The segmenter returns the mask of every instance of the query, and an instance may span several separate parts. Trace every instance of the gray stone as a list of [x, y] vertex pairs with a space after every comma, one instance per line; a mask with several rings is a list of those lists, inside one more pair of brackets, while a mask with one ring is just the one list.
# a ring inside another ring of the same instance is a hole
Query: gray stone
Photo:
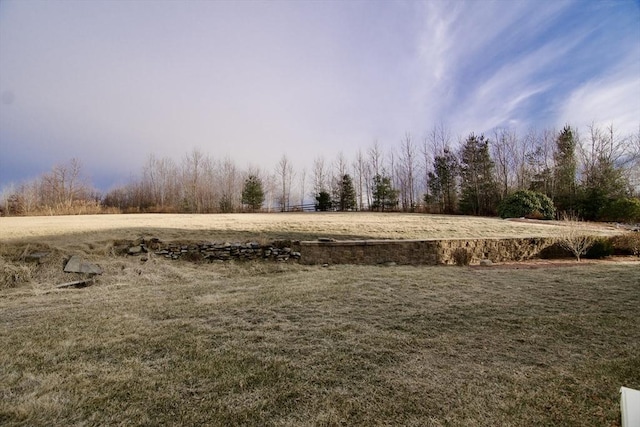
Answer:
[[493, 265], [493, 262], [489, 259], [481, 259], [480, 261], [480, 265], [483, 266], [489, 266]]
[[25, 261], [30, 262], [35, 262], [39, 264], [43, 263], [45, 258], [49, 255], [49, 252], [37, 252], [29, 254], [25, 257]]
[[136, 255], [142, 253], [143, 251], [143, 249], [141, 245], [135, 245], [137, 246], [133, 246], [128, 249], [128, 254], [132, 255]]
[[67, 263], [64, 268], [64, 272], [78, 273], [89, 274], [102, 274], [102, 269], [98, 265], [85, 261], [80, 257], [74, 254]]

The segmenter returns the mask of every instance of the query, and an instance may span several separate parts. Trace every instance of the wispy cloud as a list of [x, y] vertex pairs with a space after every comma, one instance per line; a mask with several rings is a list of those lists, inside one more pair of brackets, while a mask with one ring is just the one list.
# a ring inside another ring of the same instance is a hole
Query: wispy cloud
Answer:
[[151, 152], [176, 159], [195, 146], [220, 157], [228, 155], [240, 164], [261, 164], [270, 169], [285, 152], [302, 168], [317, 155], [332, 157], [342, 150], [347, 155], [377, 139], [387, 148], [397, 143], [407, 131], [422, 136], [435, 124], [447, 123], [455, 134], [487, 132], [496, 126], [542, 127], [593, 120], [614, 121], [617, 127], [637, 129], [640, 64], [640, 9], [628, 2], [534, 1], [316, 2], [221, 2], [71, 1], [61, 2], [0, 0], [0, 90], [12, 103], [0, 103], [0, 181], [21, 171], [31, 175], [54, 162], [80, 157], [91, 171], [127, 179]]
[[634, 52], [629, 58], [610, 75], [587, 80], [570, 92], [560, 107], [557, 122], [558, 126], [568, 122], [578, 127], [585, 127], [592, 123], [602, 127], [612, 124], [622, 133], [627, 134], [637, 132], [640, 121], [640, 52]]

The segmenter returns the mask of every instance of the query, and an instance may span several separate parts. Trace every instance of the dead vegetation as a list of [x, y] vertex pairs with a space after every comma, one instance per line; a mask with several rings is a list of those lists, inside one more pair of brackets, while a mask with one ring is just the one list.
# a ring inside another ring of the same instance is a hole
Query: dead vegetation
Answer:
[[[145, 264], [131, 258], [102, 258], [103, 274], [94, 286], [78, 290], [51, 289], [36, 281], [0, 292], [0, 422], [4, 425], [164, 425], [616, 425], [619, 421], [618, 387], [640, 388], [640, 321], [636, 313], [640, 302], [640, 269], [627, 264], [605, 263], [547, 269], [512, 270], [447, 267], [374, 267], [334, 266], [326, 268], [276, 264], [211, 264], [171, 263], [152, 257]], [[51, 277], [46, 263], [35, 268], [32, 279]]]
[[[150, 253], [146, 260], [116, 256], [108, 232], [132, 238], [145, 231], [179, 235], [178, 229], [161, 227], [130, 224], [134, 228], [114, 229], [111, 223], [93, 234], [80, 221], [77, 234], [52, 236], [47, 224], [34, 228], [34, 238], [0, 245], [1, 280], [0, 308], [0, 424], [9, 426], [90, 425], [436, 425], [619, 425], [619, 386], [640, 389], [640, 269], [637, 262], [594, 262], [548, 268], [474, 267], [329, 266], [325, 268], [271, 263], [198, 264], [167, 261]], [[419, 226], [403, 224], [400, 215], [397, 230], [384, 231], [378, 215], [363, 224], [346, 224], [338, 232], [320, 221], [306, 227], [292, 220], [292, 233], [329, 236], [389, 234]], [[84, 289], [56, 289], [53, 285], [74, 280], [61, 269], [70, 253], [99, 264], [104, 273]], [[211, 232], [210, 236], [245, 236], [240, 224], [232, 225], [239, 215], [213, 225], [209, 216], [196, 217], [185, 233]], [[275, 225], [262, 223], [251, 231], [266, 236], [286, 232], [268, 231]], [[466, 226], [444, 216], [439, 230]], [[48, 252], [40, 261], [27, 262], [28, 253]]]
[[[261, 239], [269, 241], [282, 239], [303, 240], [314, 240], [320, 237], [342, 240], [357, 239], [425, 239], [507, 237], [557, 237], [564, 229], [562, 222], [539, 221], [512, 221], [492, 218], [398, 213], [374, 213], [370, 212], [340, 213], [227, 214], [156, 214], [100, 215], [46, 217], [12, 217], [0, 218], [0, 242], [17, 240], [35, 242], [46, 238], [48, 243], [64, 244], [65, 240], [88, 241], [93, 244], [121, 239], [130, 239], [141, 235], [150, 236], [158, 235], [163, 241], [176, 240], [230, 240]], [[618, 234], [614, 228], [603, 225], [592, 225], [594, 234]]]

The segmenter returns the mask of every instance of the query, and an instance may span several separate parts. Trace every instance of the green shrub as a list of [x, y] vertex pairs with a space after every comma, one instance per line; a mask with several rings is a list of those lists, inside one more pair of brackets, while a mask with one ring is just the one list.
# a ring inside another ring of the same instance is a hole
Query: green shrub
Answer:
[[604, 238], [598, 238], [585, 253], [584, 258], [593, 259], [598, 259], [605, 258], [612, 255], [614, 252], [614, 248], [612, 243], [610, 239]]
[[498, 207], [498, 213], [501, 218], [518, 218], [523, 217], [539, 219], [553, 219], [555, 215], [555, 208], [550, 198], [542, 193], [526, 190], [521, 190], [512, 194], [503, 200]]
[[614, 200], [602, 209], [600, 213], [600, 217], [605, 220], [628, 223], [640, 222], [640, 199], [636, 198], [620, 198]]

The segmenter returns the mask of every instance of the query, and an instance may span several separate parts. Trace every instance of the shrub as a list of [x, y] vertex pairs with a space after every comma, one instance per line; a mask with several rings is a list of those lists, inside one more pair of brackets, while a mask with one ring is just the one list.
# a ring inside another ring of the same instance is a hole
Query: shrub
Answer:
[[630, 223], [636, 222], [640, 222], [640, 199], [636, 198], [620, 198], [615, 200], [614, 200], [601, 210], [600, 217], [603, 219], [611, 221]]
[[586, 234], [586, 230], [582, 227], [580, 222], [571, 217], [565, 216], [563, 219], [565, 229], [559, 237], [557, 243], [563, 248], [573, 254], [579, 263], [581, 256], [585, 255], [597, 239], [595, 236]]
[[550, 198], [541, 193], [527, 190], [521, 190], [512, 194], [503, 200], [498, 207], [498, 213], [501, 218], [515, 218], [524, 217], [540, 219], [553, 219], [555, 215], [555, 209]]
[[613, 245], [610, 239], [604, 238], [600, 238], [595, 240], [590, 248], [588, 248], [583, 258], [594, 259], [598, 259], [605, 258], [612, 255], [614, 251]]
[[459, 266], [466, 266], [470, 264], [471, 258], [471, 254], [464, 248], [459, 248], [454, 251], [453, 256], [455, 264]]
[[640, 256], [640, 233], [636, 232], [632, 232], [617, 236], [612, 238], [612, 244], [614, 253], [622, 255], [631, 255]]

